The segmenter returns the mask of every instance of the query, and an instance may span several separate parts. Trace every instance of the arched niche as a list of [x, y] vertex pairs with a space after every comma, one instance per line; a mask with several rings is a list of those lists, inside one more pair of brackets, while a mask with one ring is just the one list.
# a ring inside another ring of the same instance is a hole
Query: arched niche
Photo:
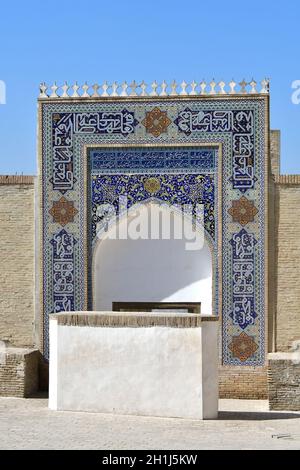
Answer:
[[[160, 232], [160, 236], [157, 240], [150, 237], [145, 239], [119, 238], [120, 233], [125, 233], [131, 223], [144, 234], [143, 228], [148, 227], [148, 233], [158, 233], [154, 225], [168, 210], [167, 206], [152, 202], [138, 206], [138, 219], [135, 205], [127, 215], [122, 217], [118, 221], [110, 224], [107, 231], [99, 233], [93, 248], [92, 276], [93, 302], [93, 310], [101, 311], [112, 310], [112, 302], [201, 302], [201, 314], [212, 314], [213, 296], [213, 274], [212, 243], [203, 232], [199, 239], [199, 226], [197, 243], [194, 248], [198, 247], [201, 238], [201, 248], [191, 249], [191, 233], [192, 221], [185, 219], [184, 233], [182, 239], [176, 239], [172, 228], [170, 239], [163, 239]], [[173, 211], [169, 214], [171, 222], [177, 223], [176, 228], [183, 220], [182, 215]]]

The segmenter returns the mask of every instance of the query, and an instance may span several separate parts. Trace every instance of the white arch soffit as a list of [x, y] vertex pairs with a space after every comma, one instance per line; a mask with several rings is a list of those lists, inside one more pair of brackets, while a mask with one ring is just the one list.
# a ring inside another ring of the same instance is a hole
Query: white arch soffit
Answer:
[[[208, 237], [204, 236], [202, 249], [190, 252], [189, 259], [194, 259], [194, 267], [198, 265], [197, 272], [190, 270], [188, 276], [184, 268], [179, 278], [178, 276], [182, 269], [172, 271], [176, 276], [172, 280], [168, 280], [166, 285], [163, 280], [168, 270], [161, 272], [160, 276], [156, 276], [156, 285], [152, 278], [150, 289], [149, 282], [143, 282], [144, 275], [138, 276], [137, 285], [131, 283], [130, 279], [136, 279], [136, 269], [133, 264], [132, 274], [121, 277], [117, 274], [114, 282], [107, 282], [116, 267], [115, 258], [112, 263], [107, 264], [108, 251], [102, 263], [100, 260], [107, 250], [102, 243], [115, 241], [109, 238], [109, 230], [113, 228], [114, 223], [121, 223], [126, 219], [127, 211], [119, 219], [115, 218], [110, 224], [107, 233], [104, 228], [96, 239], [93, 250], [92, 263], [93, 305], [94, 310], [111, 310], [112, 301], [125, 301], [186, 302], [201, 302], [201, 312], [208, 315], [212, 314], [213, 302], [213, 267], [214, 252], [211, 248]], [[158, 202], [157, 207], [170, 211], [170, 206], [152, 198], [145, 203], [133, 205], [127, 214], [134, 212], [138, 208], [141, 214], [148, 216], [146, 210], [149, 204]], [[127, 239], [131, 243], [148, 242], [141, 239], [133, 240]], [[182, 212], [173, 210], [174, 215], [182, 218]], [[203, 255], [205, 260], [209, 260], [209, 266], [201, 262]], [[168, 240], [156, 239], [152, 241], [168, 242]], [[118, 268], [125, 269], [122, 260]], [[185, 237], [176, 242], [185, 243]], [[171, 246], [177, 241], [172, 237]], [[121, 242], [126, 243], [126, 239], [121, 239]], [[199, 278], [198, 268], [202, 274]], [[102, 277], [105, 283], [99, 282]], [[146, 256], [147, 261], [149, 264], [149, 256]], [[203, 228], [199, 227], [204, 235]], [[142, 259], [138, 254], [137, 259]], [[144, 298], [138, 297], [144, 295]]]

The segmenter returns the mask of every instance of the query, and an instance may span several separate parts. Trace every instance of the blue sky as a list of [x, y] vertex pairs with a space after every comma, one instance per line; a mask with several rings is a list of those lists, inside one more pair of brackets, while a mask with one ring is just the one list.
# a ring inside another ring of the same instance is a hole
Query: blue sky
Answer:
[[216, 0], [212, 2], [193, 0], [185, 2], [174, 0], [144, 2], [138, 1], [90, 1], [85, 3], [73, 1], [56, 2], [28, 0], [24, 2], [0, 2], [0, 79], [6, 82], [7, 105], [0, 105], [0, 174], [36, 173], [36, 99], [40, 82], [93, 82], [133, 80], [150, 82], [154, 80], [200, 81], [204, 78], [229, 81], [233, 77], [239, 81], [245, 77], [249, 82], [253, 76], [258, 81], [267, 76], [271, 78], [271, 128], [282, 130], [282, 159], [281, 172], [286, 173], [300, 173], [300, 105], [292, 104], [291, 98], [292, 92], [291, 83], [300, 78], [299, 43], [300, 4], [298, 0], [278, 3], [270, 0], [244, 2], [232, 0], [228, 2]]

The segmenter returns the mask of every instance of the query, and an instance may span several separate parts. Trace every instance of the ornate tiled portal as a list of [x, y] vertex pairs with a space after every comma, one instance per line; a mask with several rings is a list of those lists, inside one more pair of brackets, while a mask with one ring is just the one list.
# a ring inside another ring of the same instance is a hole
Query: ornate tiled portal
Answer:
[[204, 204], [204, 227], [214, 251], [215, 313], [222, 317], [222, 361], [228, 365], [263, 365], [265, 361], [266, 257], [266, 162], [268, 147], [268, 94], [248, 94], [181, 96], [152, 96], [76, 97], [71, 99], [66, 96], [58, 97], [55, 90], [49, 99], [44, 88], [39, 102], [40, 116], [40, 150], [42, 270], [42, 296], [44, 354], [48, 355], [48, 319], [52, 312], [91, 309], [90, 265], [92, 247], [99, 224], [105, 224], [107, 214], [98, 208], [106, 203], [114, 206], [116, 213], [120, 213], [119, 196], [127, 196], [129, 208], [138, 202], [153, 200], [169, 204]]

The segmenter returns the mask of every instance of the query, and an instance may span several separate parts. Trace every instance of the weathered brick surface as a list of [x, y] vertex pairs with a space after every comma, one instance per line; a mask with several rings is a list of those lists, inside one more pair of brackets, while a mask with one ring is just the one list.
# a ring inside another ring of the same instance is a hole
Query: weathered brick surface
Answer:
[[293, 341], [300, 339], [300, 175], [284, 175], [276, 178], [277, 218], [277, 249], [276, 284], [276, 351], [289, 351]]
[[269, 405], [271, 410], [285, 410], [300, 411], [300, 362], [286, 359], [277, 359], [275, 360], [269, 359], [268, 375], [269, 393]]
[[38, 374], [39, 352], [36, 350], [26, 350], [18, 348], [9, 348], [9, 350], [0, 351], [0, 396], [21, 397], [27, 397], [38, 390]]
[[268, 399], [267, 367], [232, 367], [224, 366], [219, 368], [219, 398], [240, 399]]
[[34, 314], [34, 189], [33, 177], [23, 176], [0, 176], [0, 257], [1, 261], [0, 280], [0, 340], [8, 340], [13, 346], [33, 346]]

